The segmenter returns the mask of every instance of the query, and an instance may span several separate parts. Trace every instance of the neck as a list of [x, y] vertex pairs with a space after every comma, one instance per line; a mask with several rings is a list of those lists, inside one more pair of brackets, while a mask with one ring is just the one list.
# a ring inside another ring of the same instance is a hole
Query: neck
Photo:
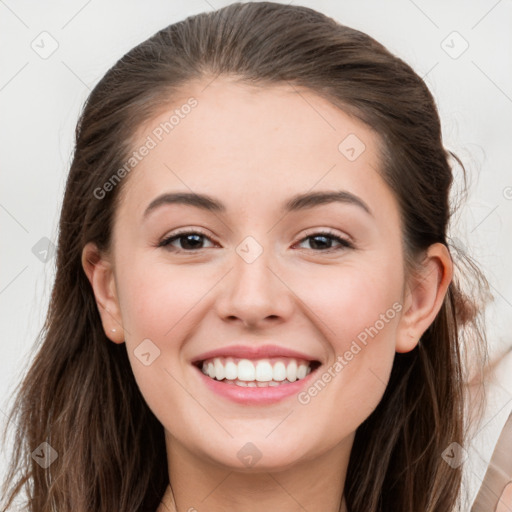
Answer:
[[254, 471], [249, 473], [231, 468], [225, 468], [198, 458], [166, 433], [166, 438], [170, 484], [167, 488], [157, 512], [200, 511], [219, 512], [227, 510], [243, 510], [247, 512], [259, 512], [263, 510], [278, 510], [282, 512], [302, 512], [306, 510], [320, 510], [324, 512], [348, 512], [343, 493], [347, 465], [353, 438], [348, 439], [315, 459], [299, 462], [287, 469]]
[[[178, 512], [178, 509], [176, 505], [176, 501], [170, 485], [168, 485], [159, 507], [156, 512]], [[334, 512], [348, 512], [348, 510], [345, 499], [343, 496], [340, 508]], [[191, 507], [183, 509], [180, 506], [180, 510], [185, 510], [188, 512], [198, 512], [198, 509]], [[299, 507], [302, 512], [304, 511], [304, 507]], [[306, 509], [309, 510], [315, 510], [313, 509]]]

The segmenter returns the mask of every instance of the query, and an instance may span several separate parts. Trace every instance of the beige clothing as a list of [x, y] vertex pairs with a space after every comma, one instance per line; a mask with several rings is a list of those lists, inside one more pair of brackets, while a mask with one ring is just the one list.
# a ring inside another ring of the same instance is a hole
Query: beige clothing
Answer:
[[472, 507], [471, 512], [512, 512], [512, 413], [511, 413], [501, 433], [497, 443], [480, 489]]

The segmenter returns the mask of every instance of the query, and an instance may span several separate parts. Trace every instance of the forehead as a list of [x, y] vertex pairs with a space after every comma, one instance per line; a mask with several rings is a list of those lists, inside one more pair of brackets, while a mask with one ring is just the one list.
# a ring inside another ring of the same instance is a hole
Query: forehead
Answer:
[[379, 136], [369, 127], [310, 90], [287, 84], [256, 86], [237, 82], [232, 78], [218, 77], [189, 83], [156, 115], [137, 130], [135, 150], [145, 144], [152, 146], [134, 167], [123, 186], [124, 202], [141, 212], [152, 198], [168, 190], [205, 193], [219, 197], [225, 196], [228, 204], [230, 197], [248, 203], [262, 198], [280, 200], [280, 196], [287, 196], [315, 188], [345, 188], [356, 194], [365, 196], [389, 194], [379, 174]]

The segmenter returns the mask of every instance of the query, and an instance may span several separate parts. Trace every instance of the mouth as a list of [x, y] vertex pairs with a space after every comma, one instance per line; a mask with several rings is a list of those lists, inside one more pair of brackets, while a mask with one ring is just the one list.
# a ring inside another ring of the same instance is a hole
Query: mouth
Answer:
[[211, 379], [231, 386], [248, 387], [278, 387], [287, 385], [303, 379], [321, 365], [320, 361], [286, 357], [275, 357], [256, 359], [229, 357], [215, 357], [198, 361], [193, 363], [203, 374]]

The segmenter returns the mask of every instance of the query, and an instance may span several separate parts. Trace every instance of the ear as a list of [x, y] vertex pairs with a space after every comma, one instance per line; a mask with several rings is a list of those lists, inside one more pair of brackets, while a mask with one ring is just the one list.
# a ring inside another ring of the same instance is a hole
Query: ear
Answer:
[[423, 260], [419, 272], [408, 277], [404, 294], [404, 305], [398, 328], [396, 344], [396, 352], [403, 353], [413, 350], [424, 333], [432, 323], [442, 306], [447, 291], [453, 275], [453, 263], [447, 247], [440, 243], [435, 243], [429, 247]]
[[114, 342], [119, 344], [124, 342], [124, 333], [115, 282], [112, 264], [107, 258], [103, 256], [94, 243], [90, 242], [84, 248], [82, 252], [82, 265], [93, 290], [105, 333], [108, 338]]

